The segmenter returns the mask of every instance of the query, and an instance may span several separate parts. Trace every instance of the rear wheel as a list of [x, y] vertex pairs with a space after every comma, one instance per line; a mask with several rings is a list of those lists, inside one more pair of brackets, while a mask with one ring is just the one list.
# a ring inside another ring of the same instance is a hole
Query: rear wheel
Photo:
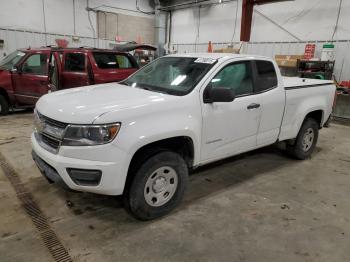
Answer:
[[290, 154], [296, 158], [302, 160], [308, 158], [312, 153], [316, 145], [318, 138], [319, 125], [318, 124], [315, 119], [309, 118], [304, 121], [304, 122], [293, 145], [289, 145], [287, 149]]
[[137, 171], [129, 188], [124, 196], [124, 202], [132, 215], [141, 220], [148, 220], [163, 216], [175, 208], [181, 201], [188, 183], [188, 168], [183, 158], [177, 153], [167, 151], [165, 152], [161, 152], [146, 160]]
[[2, 95], [0, 95], [0, 115], [4, 115], [8, 114], [9, 110], [9, 104], [6, 98], [7, 97], [5, 97]]

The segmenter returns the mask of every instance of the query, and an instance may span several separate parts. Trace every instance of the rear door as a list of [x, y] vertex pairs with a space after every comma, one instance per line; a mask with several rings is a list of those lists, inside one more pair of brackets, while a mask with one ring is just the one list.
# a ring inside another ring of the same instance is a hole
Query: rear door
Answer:
[[92, 59], [91, 59], [93, 67], [94, 79], [95, 83], [119, 82], [127, 78], [133, 73], [138, 70], [138, 66], [133, 58], [128, 54], [124, 53], [108, 52], [104, 52], [100, 51], [98, 52], [92, 52]]
[[264, 60], [255, 60], [253, 63], [253, 69], [255, 77], [255, 92], [262, 110], [257, 139], [257, 145], [262, 146], [271, 144], [277, 141], [283, 116], [285, 103], [285, 90], [278, 83], [278, 79], [274, 64], [270, 61]]
[[49, 89], [48, 84], [48, 67], [49, 51], [39, 51], [37, 52], [29, 53], [24, 59], [24, 60], [18, 67], [17, 72], [12, 72], [12, 79], [16, 98], [17, 102], [21, 105], [34, 105], [38, 99], [43, 95], [47, 93]]
[[90, 85], [90, 80], [87, 68], [87, 56], [85, 52], [73, 51], [67, 50], [62, 53], [62, 67], [61, 78], [60, 85], [61, 83], [60, 89], [64, 89], [83, 86]]

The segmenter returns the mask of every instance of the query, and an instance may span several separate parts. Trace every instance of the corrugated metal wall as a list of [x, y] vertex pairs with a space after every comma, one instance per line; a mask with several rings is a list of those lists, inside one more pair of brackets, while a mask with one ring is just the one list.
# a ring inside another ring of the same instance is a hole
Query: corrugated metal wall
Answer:
[[[303, 55], [305, 46], [308, 43], [316, 43], [316, 51], [315, 56], [320, 57], [321, 55], [322, 47], [325, 42], [323, 41], [320, 42], [316, 41], [311, 41], [309, 42], [253, 42], [244, 44], [241, 49], [241, 53], [250, 54], [261, 55], [270, 57], [274, 58], [275, 55]], [[334, 41], [335, 49], [335, 60], [336, 60], [334, 72], [337, 81], [342, 80], [346, 80], [350, 79], [350, 40], [343, 40], [341, 41]], [[208, 47], [208, 43], [204, 43], [200, 44], [172, 44], [171, 49], [179, 53], [200, 52], [206, 52]], [[213, 43], [213, 50], [217, 49], [224, 48], [232, 43]], [[232, 44], [236, 49], [241, 45], [237, 42]]]
[[3, 54], [8, 54], [13, 51], [19, 48], [36, 47], [44, 46], [49, 45], [56, 45], [55, 39], [66, 39], [69, 43], [69, 47], [77, 47], [84, 46], [104, 48], [111, 48], [115, 42], [113, 41], [101, 39], [96, 39], [89, 37], [79, 37], [79, 41], [76, 42], [72, 40], [72, 36], [70, 35], [51, 34], [47, 33], [47, 34], [39, 32], [33, 32], [17, 30], [8, 29], [0, 28], [0, 39], [4, 40], [4, 46], [0, 50], [0, 59], [5, 55]]
[[97, 27], [98, 37], [103, 39], [107, 39], [114, 40], [116, 36], [120, 37], [122, 41], [141, 41], [144, 43], [154, 44], [154, 37], [155, 33], [154, 26], [154, 17], [144, 17], [128, 15], [117, 13], [112, 13], [97, 11]]

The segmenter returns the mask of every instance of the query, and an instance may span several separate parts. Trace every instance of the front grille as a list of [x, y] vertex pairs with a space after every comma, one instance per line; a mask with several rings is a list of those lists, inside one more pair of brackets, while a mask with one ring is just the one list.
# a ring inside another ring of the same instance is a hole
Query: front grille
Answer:
[[43, 115], [36, 111], [36, 121], [35, 119], [36, 125], [36, 131], [35, 136], [39, 144], [45, 149], [53, 153], [57, 154], [58, 151], [61, 143], [63, 134], [68, 124], [52, 119]]
[[40, 119], [46, 123], [56, 127], [64, 129], [69, 124], [61, 122], [47, 117], [43, 115], [38, 112], [38, 115]]
[[43, 142], [53, 148], [57, 150], [58, 149], [60, 145], [60, 141], [52, 138], [44, 134], [40, 134], [40, 135], [42, 142]]

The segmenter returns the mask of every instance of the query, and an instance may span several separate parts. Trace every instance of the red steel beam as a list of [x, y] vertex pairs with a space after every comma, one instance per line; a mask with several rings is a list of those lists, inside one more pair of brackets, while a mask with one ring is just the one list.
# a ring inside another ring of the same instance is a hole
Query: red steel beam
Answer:
[[242, 5], [242, 11], [241, 28], [240, 41], [248, 42], [250, 41], [251, 29], [252, 20], [253, 10], [254, 3], [253, 0], [243, 0]]
[[280, 2], [287, 1], [294, 1], [292, 0], [243, 0], [242, 5], [242, 9], [241, 28], [240, 41], [249, 42], [250, 40], [251, 33], [251, 29], [253, 13], [253, 9], [254, 5], [260, 5], [264, 4]]

